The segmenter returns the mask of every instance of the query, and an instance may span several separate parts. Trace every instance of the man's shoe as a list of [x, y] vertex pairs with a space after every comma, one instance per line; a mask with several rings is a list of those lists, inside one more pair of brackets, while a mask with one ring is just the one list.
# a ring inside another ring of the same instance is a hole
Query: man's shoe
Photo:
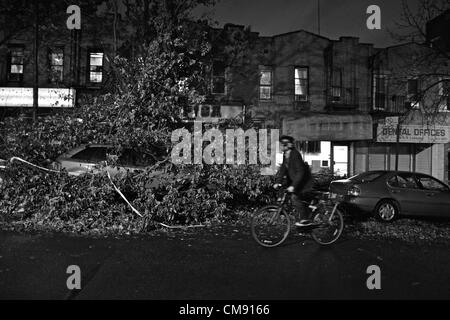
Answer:
[[296, 221], [295, 226], [301, 227], [310, 226], [314, 224], [313, 221], [312, 221], [308, 219], [304, 219], [299, 222], [297, 222]]

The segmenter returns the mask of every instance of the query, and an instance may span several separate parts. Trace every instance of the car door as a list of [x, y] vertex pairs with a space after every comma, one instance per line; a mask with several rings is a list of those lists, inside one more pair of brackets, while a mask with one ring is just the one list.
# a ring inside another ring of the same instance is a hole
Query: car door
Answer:
[[400, 205], [402, 214], [411, 215], [420, 215], [423, 210], [423, 204], [425, 199], [425, 195], [419, 186], [415, 178], [413, 173], [404, 172], [400, 172], [393, 175], [387, 180], [387, 184], [390, 196], [397, 201]]
[[423, 174], [415, 174], [423, 193], [426, 195], [426, 206], [428, 207], [428, 211], [424, 213], [425, 215], [436, 216], [445, 216], [450, 217], [450, 188], [446, 185], [433, 177]]

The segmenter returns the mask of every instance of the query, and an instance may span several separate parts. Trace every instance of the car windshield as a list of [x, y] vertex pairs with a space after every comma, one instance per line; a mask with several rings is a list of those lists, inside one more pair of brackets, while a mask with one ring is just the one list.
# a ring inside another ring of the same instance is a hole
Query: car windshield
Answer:
[[[121, 166], [132, 166], [143, 167], [152, 165], [156, 162], [153, 156], [149, 154], [138, 152], [134, 150], [129, 148], [125, 148], [121, 153], [118, 159], [117, 164]], [[89, 146], [84, 149], [74, 154], [71, 158], [75, 160], [88, 162], [95, 163], [99, 163], [107, 160], [107, 154], [115, 154], [114, 150], [110, 147], [104, 146]]]
[[106, 160], [106, 156], [107, 148], [105, 147], [88, 147], [77, 153], [72, 156], [72, 159], [87, 161], [95, 163]]
[[370, 172], [365, 172], [351, 177], [348, 179], [358, 182], [371, 182], [375, 180], [384, 174], [384, 172], [382, 171], [374, 171]]

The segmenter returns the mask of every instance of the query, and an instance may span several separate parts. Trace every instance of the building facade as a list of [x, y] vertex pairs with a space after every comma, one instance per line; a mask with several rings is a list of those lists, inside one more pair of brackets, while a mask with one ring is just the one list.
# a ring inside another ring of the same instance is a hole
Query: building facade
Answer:
[[[449, 167], [448, 162], [450, 150], [449, 87], [450, 69], [448, 60], [422, 60], [432, 49], [426, 46], [411, 43], [385, 48], [375, 48], [372, 44], [362, 43], [356, 37], [344, 37], [334, 40], [303, 30], [268, 37], [264, 37], [241, 26], [229, 24], [220, 29], [212, 29], [213, 56], [209, 73], [210, 83], [206, 101], [200, 106], [186, 106], [182, 113], [187, 120], [201, 120], [205, 122], [216, 122], [224, 118], [250, 117], [256, 126], [270, 128], [279, 128], [283, 134], [291, 134], [314, 172], [326, 169], [342, 176], [348, 176], [369, 170], [404, 170], [428, 173], [444, 181], [449, 181]], [[84, 97], [100, 92], [107, 81], [109, 62], [117, 51], [117, 41], [112, 37], [109, 27], [98, 28], [98, 24], [84, 24], [82, 31], [61, 28], [39, 44], [39, 110], [74, 106]], [[34, 82], [34, 51], [33, 34], [30, 30], [11, 39], [0, 47], [0, 117], [14, 111], [32, 107], [32, 89]], [[237, 45], [233, 54], [227, 54], [230, 45]], [[234, 43], [229, 39], [241, 39]]]
[[282, 132], [293, 136], [307, 161], [315, 172], [328, 168], [338, 175], [347, 176], [370, 170], [401, 170], [423, 172], [449, 182], [449, 168], [448, 164], [450, 135], [449, 102], [450, 74], [449, 61], [427, 45], [408, 43], [385, 48], [375, 48], [370, 44], [360, 43], [358, 38], [348, 37], [333, 40], [301, 30], [271, 37], [260, 37], [258, 46], [260, 53], [258, 62], [259, 80], [252, 106], [253, 117], [268, 127], [281, 128]]
[[[107, 26], [98, 29], [98, 24], [90, 23], [87, 18], [81, 30], [69, 30], [65, 24], [68, 16], [62, 8], [54, 19], [55, 24], [52, 28], [45, 25], [39, 25], [38, 37], [39, 41], [35, 42], [36, 34], [34, 28], [30, 27], [21, 32], [13, 32], [13, 36], [2, 42], [0, 46], [0, 117], [24, 111], [33, 107], [33, 87], [36, 83], [35, 74], [37, 69], [38, 101], [39, 112], [45, 113], [59, 108], [72, 107], [85, 96], [97, 93], [107, 81], [108, 61], [113, 58], [113, 40]], [[3, 31], [0, 37], [2, 41], [7, 31]]]
[[270, 54], [259, 64], [260, 72], [259, 95], [254, 110], [254, 118], [267, 119], [265, 125], [281, 128], [283, 133], [291, 135], [296, 139], [304, 157], [314, 172], [324, 169], [330, 169], [340, 175], [347, 176], [356, 171], [354, 157], [356, 144], [360, 141], [369, 141], [373, 139], [373, 126], [370, 111], [371, 73], [368, 63], [369, 59], [376, 51], [373, 45], [361, 43], [355, 37], [342, 37], [338, 40], [333, 40], [305, 31], [301, 30], [271, 37], [270, 41], [264, 39]]

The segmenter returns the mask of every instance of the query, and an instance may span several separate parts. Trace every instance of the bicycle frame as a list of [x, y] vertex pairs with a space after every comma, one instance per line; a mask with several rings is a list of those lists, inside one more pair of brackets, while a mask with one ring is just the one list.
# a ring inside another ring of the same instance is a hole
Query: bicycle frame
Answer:
[[[271, 220], [272, 221], [280, 214], [283, 209], [284, 205], [286, 204], [286, 200], [288, 193], [285, 189], [281, 198], [277, 198], [277, 202], [279, 203], [279, 207], [278, 211], [274, 215]], [[340, 203], [340, 201], [333, 201], [334, 203], [332, 211], [327, 221], [331, 221]], [[306, 202], [308, 201], [300, 200], [304, 203], [312, 210], [311, 213], [314, 213], [316, 209], [317, 210], [318, 206], [312, 205], [312, 201], [310, 202]], [[315, 199], [318, 200], [318, 204], [324, 204], [326, 200], [320, 199]], [[327, 198], [330, 199], [332, 198]]]
[[[287, 190], [283, 190], [282, 194], [278, 192], [276, 204], [268, 205], [262, 208], [256, 212], [251, 221], [251, 225], [252, 235], [259, 244], [265, 247], [274, 247], [279, 245], [284, 242], [291, 231], [292, 211], [284, 206], [288, 200], [288, 194]], [[303, 232], [311, 233], [313, 239], [318, 243], [322, 245], [327, 245], [333, 243], [340, 237], [344, 225], [342, 213], [340, 212], [339, 205], [340, 201], [334, 201], [333, 197], [323, 197], [329, 194], [317, 192], [309, 204], [307, 201], [301, 200], [303, 203], [307, 204], [313, 216], [313, 223], [304, 226]], [[282, 214], [284, 219], [279, 219]], [[270, 229], [272, 225], [276, 228]], [[331, 234], [327, 232], [331, 230]], [[332, 236], [326, 240], [328, 236]], [[265, 229], [265, 226], [270, 228]]]

